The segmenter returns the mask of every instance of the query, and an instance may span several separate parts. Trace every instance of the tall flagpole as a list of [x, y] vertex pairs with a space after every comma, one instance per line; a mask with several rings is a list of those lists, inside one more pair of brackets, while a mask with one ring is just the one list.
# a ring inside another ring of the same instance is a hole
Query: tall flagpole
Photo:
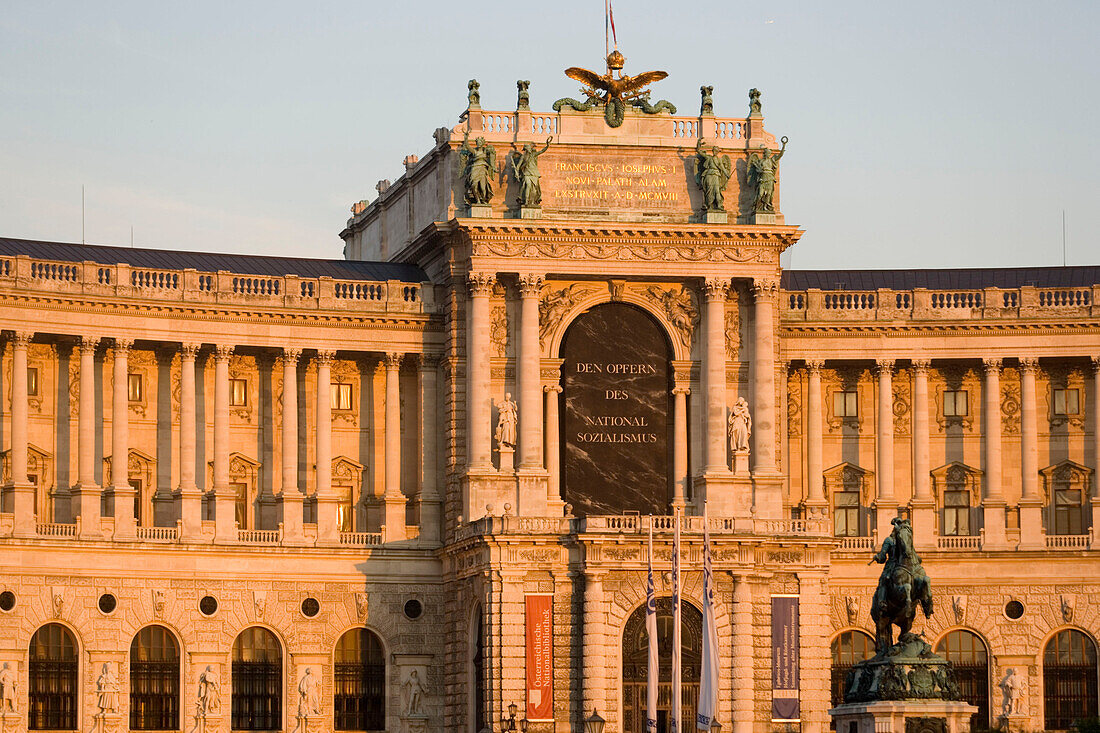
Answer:
[[704, 582], [704, 632], [702, 643], [700, 682], [697, 708], [696, 729], [709, 732], [717, 713], [718, 675], [719, 670], [718, 647], [714, 602], [714, 583], [709, 531], [709, 522], [705, 502], [704, 505], [704, 539], [703, 560]]
[[647, 707], [646, 726], [646, 733], [657, 733], [657, 710], [659, 675], [658, 646], [656, 612], [656, 603], [653, 570], [653, 517], [650, 516], [646, 617], [646, 627], [648, 639], [647, 680], [646, 703]]
[[681, 720], [682, 704], [682, 688], [681, 669], [682, 659], [681, 636], [681, 549], [680, 526], [680, 511], [677, 507], [674, 511], [673, 585], [673, 625], [672, 688], [672, 709], [669, 733], [682, 733], [683, 729]]
[[610, 51], [609, 46], [609, 20], [610, 16], [609, 11], [609, 6], [610, 0], [605, 0], [605, 58], [608, 56]]

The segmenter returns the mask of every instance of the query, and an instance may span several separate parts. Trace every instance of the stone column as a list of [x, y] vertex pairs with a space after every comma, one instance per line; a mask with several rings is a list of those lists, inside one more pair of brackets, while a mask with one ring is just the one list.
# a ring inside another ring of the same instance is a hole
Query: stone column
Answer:
[[727, 447], [726, 432], [727, 407], [726, 402], [726, 356], [724, 331], [725, 305], [730, 286], [729, 278], [708, 278], [704, 284], [706, 342], [704, 351], [706, 402], [706, 423], [704, 472], [708, 474], [726, 474], [730, 471]]
[[519, 441], [519, 470], [542, 472], [543, 424], [540, 370], [539, 315], [539, 298], [543, 282], [543, 275], [529, 273], [519, 275], [520, 311], [518, 347], [516, 357], [517, 364]]
[[406, 539], [405, 523], [406, 511], [406, 503], [401, 484], [401, 416], [399, 376], [403, 353], [387, 353], [384, 360], [385, 366], [385, 436], [384, 443], [385, 463], [383, 524], [386, 528], [386, 541]]
[[28, 345], [34, 334], [30, 332], [16, 332], [12, 341], [13, 351], [13, 365], [11, 391], [12, 405], [11, 438], [11, 483], [13, 495], [14, 531], [17, 537], [32, 537], [37, 534], [36, 521], [48, 522], [53, 520], [47, 514], [45, 506], [39, 508], [41, 520], [35, 515], [35, 487], [28, 481]]
[[820, 360], [806, 360], [808, 378], [806, 423], [807, 489], [806, 504], [807, 516], [827, 514], [827, 504], [823, 487], [823, 421], [821, 372], [825, 362]]
[[[1093, 399], [1092, 409], [1093, 421], [1093, 448], [1094, 482], [1100, 475], [1100, 357], [1092, 357], [1093, 377], [1093, 389], [1092, 393]], [[1100, 493], [1093, 489], [1091, 504], [1091, 523], [1092, 547], [1100, 546], [1100, 504]]]
[[420, 446], [421, 450], [420, 469], [420, 538], [423, 543], [435, 545], [441, 543], [442, 531], [442, 505], [438, 485], [438, 400], [437, 377], [441, 355], [437, 353], [425, 353], [420, 355], [418, 374], [420, 413]]
[[468, 472], [486, 472], [492, 470], [491, 455], [491, 413], [489, 344], [489, 297], [496, 277], [491, 273], [469, 273], [467, 282], [469, 291], [467, 343], [467, 361], [468, 383], [467, 398], [469, 455]]
[[[733, 733], [753, 733], [755, 716], [754, 703], [754, 653], [734, 653], [733, 658], [732, 685]], [[753, 648], [753, 595], [748, 576], [738, 574], [735, 578], [732, 613], [733, 639], [732, 647], [736, 650], [749, 650]]]
[[583, 679], [583, 701], [584, 717], [590, 715], [592, 710], [608, 710], [600, 715], [606, 718], [610, 717], [606, 702], [605, 679], [607, 673], [606, 668], [605, 629], [606, 617], [602, 574], [586, 571], [584, 575], [585, 585], [583, 607], [583, 638], [582, 657]]
[[73, 488], [73, 514], [80, 517], [80, 537], [85, 538], [101, 538], [100, 509], [101, 491], [95, 480], [95, 440], [96, 426], [95, 403], [95, 353], [100, 338], [83, 336], [80, 340], [80, 377], [78, 411], [78, 482]]
[[1021, 394], [1021, 496], [1019, 505], [1020, 509], [1020, 549], [1043, 547], [1044, 541], [1042, 526], [1042, 501], [1039, 494], [1038, 481], [1038, 426], [1036, 378], [1039, 363], [1037, 357], [1020, 357]]
[[194, 343], [182, 343], [180, 352], [181, 378], [180, 411], [180, 488], [182, 532], [184, 538], [194, 539], [200, 537], [202, 522], [202, 493], [198, 488], [196, 480], [196, 443], [197, 439], [196, 410], [196, 357], [201, 345]]
[[983, 547], [987, 549], [1006, 549], [1005, 528], [1005, 502], [1002, 478], [1002, 441], [1000, 376], [1002, 365], [1000, 358], [988, 358], [983, 360], [985, 380], [983, 394], [984, 399], [983, 424], [985, 451], [983, 513], [984, 538]]
[[230, 485], [229, 478], [229, 460], [230, 448], [229, 425], [229, 394], [230, 390], [228, 366], [234, 347], [226, 345], [215, 345], [214, 352], [215, 373], [214, 377], [213, 486], [215, 506], [215, 537], [217, 541], [233, 543], [238, 542], [238, 536], [235, 513], [236, 496]]
[[893, 483], [894, 461], [894, 443], [892, 374], [894, 369], [894, 360], [884, 358], [876, 360], [876, 370], [878, 379], [877, 402], [876, 476], [877, 494], [874, 505], [876, 512], [876, 523], [879, 537], [889, 536], [892, 529], [891, 520], [897, 516], [897, 503]]
[[931, 549], [935, 547], [936, 527], [936, 520], [930, 480], [928, 389], [928, 380], [930, 360], [926, 359], [911, 359], [913, 375], [912, 406], [911, 411], [912, 421], [911, 438], [913, 498], [910, 505], [915, 543], [918, 549]]
[[283, 350], [282, 362], [283, 370], [282, 411], [281, 473], [281, 493], [280, 498], [284, 542], [301, 543], [303, 536], [303, 507], [304, 497], [298, 482], [298, 455], [299, 447], [297, 381], [297, 367], [301, 352], [300, 348], [288, 347]]
[[129, 483], [128, 470], [129, 437], [128, 428], [129, 404], [128, 376], [128, 357], [133, 340], [116, 338], [113, 353], [114, 359], [113, 374], [111, 462], [112, 472], [112, 488], [115, 524], [115, 538], [130, 539], [136, 537], [136, 518], [134, 512], [135, 492]]
[[551, 514], [562, 507], [560, 483], [559, 408], [559, 396], [563, 390], [556, 378], [554, 382], [543, 386], [546, 402], [546, 465], [548, 477], [547, 492], [548, 506], [551, 510]]
[[316, 470], [315, 495], [317, 510], [317, 543], [330, 544], [339, 544], [337, 523], [338, 519], [338, 500], [332, 491], [331, 390], [331, 365], [336, 352], [329, 350], [318, 350], [316, 361], [317, 372], [316, 377]]
[[754, 349], [753, 358], [753, 416], [752, 467], [753, 473], [776, 474], [775, 451], [775, 406], [774, 310], [773, 301], [778, 289], [777, 281], [768, 279], [754, 280], [753, 289], [755, 308]]
[[673, 497], [672, 504], [674, 509], [683, 510], [686, 506], [686, 499], [690, 478], [688, 474], [688, 419], [687, 396], [691, 390], [686, 386], [676, 385], [672, 391], [674, 398], [674, 439], [673, 462]]

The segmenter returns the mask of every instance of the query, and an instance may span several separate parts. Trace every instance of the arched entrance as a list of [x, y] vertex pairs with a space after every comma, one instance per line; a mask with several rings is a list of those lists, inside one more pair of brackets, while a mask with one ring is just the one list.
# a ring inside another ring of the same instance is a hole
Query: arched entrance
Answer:
[[644, 514], [666, 514], [670, 498], [672, 433], [670, 383], [671, 346], [666, 334], [657, 321], [642, 309], [625, 303], [604, 303], [589, 309], [570, 324], [561, 345], [563, 383], [561, 433], [562, 497], [572, 506], [574, 515], [639, 513]]
[[[622, 655], [623, 665], [623, 691], [624, 733], [645, 733], [647, 676], [648, 668], [648, 635], [645, 625], [645, 605], [633, 611], [624, 628]], [[681, 670], [683, 730], [694, 730], [701, 664], [702, 614], [694, 605], [684, 602], [681, 608], [681, 643], [682, 657]], [[659, 668], [658, 707], [658, 733], [667, 733], [672, 697], [672, 663], [673, 601], [670, 596], [656, 599]]]

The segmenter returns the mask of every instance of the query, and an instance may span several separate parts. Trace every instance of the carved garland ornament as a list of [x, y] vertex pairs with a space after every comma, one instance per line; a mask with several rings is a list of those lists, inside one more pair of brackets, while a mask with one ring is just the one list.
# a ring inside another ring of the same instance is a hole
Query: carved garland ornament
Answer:
[[613, 244], [589, 244], [498, 242], [477, 242], [472, 248], [474, 256], [487, 256], [568, 259], [578, 260], [585, 259], [628, 261], [752, 262], [773, 263], [778, 255], [769, 248], [709, 245], [684, 246]]

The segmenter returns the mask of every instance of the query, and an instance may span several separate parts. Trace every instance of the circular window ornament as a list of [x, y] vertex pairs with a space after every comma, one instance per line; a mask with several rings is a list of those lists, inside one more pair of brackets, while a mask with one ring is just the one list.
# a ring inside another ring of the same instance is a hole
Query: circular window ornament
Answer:
[[13, 592], [9, 591], [0, 592], [0, 611], [9, 612], [15, 608], [16, 598]]
[[308, 597], [301, 602], [301, 611], [303, 615], [308, 618], [315, 618], [319, 613], [320, 607], [319, 602], [316, 598]]
[[210, 595], [206, 595], [199, 601], [199, 609], [202, 614], [206, 616], [212, 616], [218, 610], [218, 603], [217, 599]]
[[1004, 610], [1004, 615], [1011, 620], [1019, 620], [1024, 614], [1025, 610], [1024, 606], [1020, 601], [1013, 599], [1006, 604]]
[[418, 600], [414, 599], [406, 600], [403, 610], [406, 617], [412, 620], [416, 620], [422, 615], [423, 611], [422, 603]]
[[103, 614], [108, 615], [114, 612], [117, 607], [117, 599], [112, 593], [104, 593], [99, 597], [98, 604], [98, 608]]

